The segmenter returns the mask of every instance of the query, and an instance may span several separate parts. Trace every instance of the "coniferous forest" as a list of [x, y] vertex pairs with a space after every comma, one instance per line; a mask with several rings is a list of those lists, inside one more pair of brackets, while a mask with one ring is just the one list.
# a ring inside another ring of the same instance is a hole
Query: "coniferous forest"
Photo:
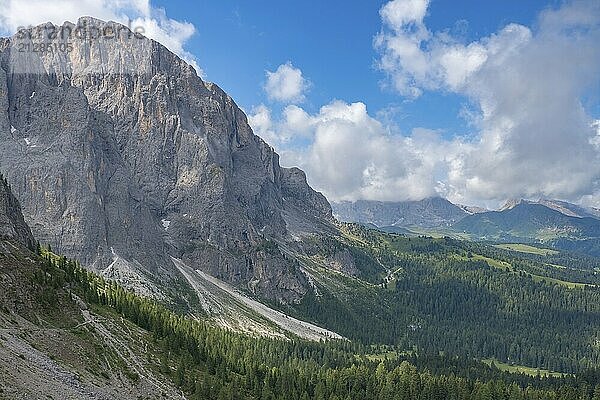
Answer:
[[[393, 333], [403, 317], [393, 318], [394, 309], [375, 311], [374, 319], [386, 321], [389, 327], [378, 325], [377, 332], [387, 333], [370, 342], [366, 339], [375, 332], [365, 328], [371, 321], [329, 319], [330, 324], [346, 334], [354, 322], [357, 329], [354, 339], [315, 343], [297, 339], [280, 340], [249, 336], [215, 327], [200, 320], [180, 315], [155, 302], [139, 296], [80, 267], [77, 262], [38, 248], [42, 266], [32, 278], [44, 288], [40, 296], [49, 304], [54, 304], [62, 291], [82, 296], [88, 303], [124, 317], [152, 334], [153, 341], [161, 348], [160, 370], [193, 399], [482, 399], [582, 399], [600, 399], [600, 374], [595, 351], [580, 339], [586, 337], [586, 332], [575, 328], [597, 325], [598, 292], [590, 289], [567, 290], [558, 285], [537, 283], [523, 273], [493, 274], [496, 268], [474, 260], [474, 245], [467, 244], [465, 260], [447, 261], [434, 267], [421, 257], [407, 257], [402, 267], [420, 269], [422, 274], [395, 280], [395, 290], [385, 289], [399, 304], [436, 319], [413, 322], [411, 334], [402, 336], [402, 340], [393, 340]], [[567, 370], [574, 373], [530, 376], [503, 372], [494, 365], [476, 360], [490, 354], [540, 366], [548, 365], [553, 370]], [[433, 241], [423, 238], [411, 241], [395, 238], [397, 246], [407, 245], [405, 256], [415, 251], [423, 254], [423, 245], [429, 246], [435, 257], [456, 248], [460, 243], [448, 240]], [[501, 304], [501, 295], [489, 295], [457, 282], [465, 281], [515, 296], [513, 304]], [[314, 298], [304, 302], [305, 312], [336, 313], [334, 309], [319, 309], [319, 304], [332, 303]], [[394, 251], [370, 248], [381, 256], [398, 254]], [[381, 318], [380, 312], [389, 312], [391, 319]], [[540, 329], [551, 320], [553, 329]], [[524, 330], [534, 319], [540, 322]], [[340, 304], [340, 314], [348, 311]], [[435, 282], [430, 291], [424, 287]], [[363, 235], [379, 234], [364, 231]], [[542, 307], [529, 306], [535, 302]]]
[[[377, 289], [350, 279], [341, 294], [322, 288], [321, 297], [307, 296], [299, 307], [301, 316], [310, 317], [349, 338], [364, 343], [385, 343], [405, 349], [417, 348], [423, 351], [465, 355], [481, 359], [494, 358], [504, 362], [569, 373], [596, 366], [600, 363], [599, 333], [597, 328], [600, 324], [600, 291], [597, 286], [598, 259], [567, 253], [554, 254], [544, 259], [537, 255], [511, 252], [494, 246], [445, 238], [409, 238], [397, 235], [390, 235], [350, 225], [351, 241], [362, 254], [366, 264], [382, 265], [394, 272], [392, 280], [373, 281]], [[573, 267], [560, 269], [559, 263]]]

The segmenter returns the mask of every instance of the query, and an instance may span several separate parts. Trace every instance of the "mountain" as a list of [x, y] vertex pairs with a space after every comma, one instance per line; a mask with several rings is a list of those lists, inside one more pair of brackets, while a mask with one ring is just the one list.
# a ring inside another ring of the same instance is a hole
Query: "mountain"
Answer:
[[567, 202], [558, 200], [546, 199], [539, 199], [537, 203], [560, 212], [564, 214], [569, 216], [580, 217], [587, 217], [599, 219], [600, 217], [600, 212], [591, 208], [584, 207]]
[[466, 233], [470, 235], [472, 239], [478, 239], [514, 242], [543, 242], [545, 246], [549, 246], [556, 249], [570, 251], [596, 257], [600, 255], [600, 219], [596, 210], [558, 200], [542, 199], [535, 201], [520, 199], [513, 199], [508, 201], [497, 211], [490, 211], [471, 215], [452, 226], [452, 230], [462, 234]]
[[[298, 301], [311, 287], [298, 265], [279, 251], [264, 251], [266, 240], [296, 245], [297, 239], [314, 233], [334, 231], [330, 205], [324, 197], [307, 186], [305, 173], [296, 168], [282, 168], [273, 149], [253, 133], [242, 110], [215, 84], [203, 81], [190, 66], [161, 45], [118, 24], [87, 18], [60, 26], [49, 24], [27, 29], [0, 41], [0, 169], [9, 177], [34, 236], [57, 251], [79, 260], [86, 266], [139, 292], [157, 298], [170, 297], [165, 288], [184, 280], [173, 262], [174, 258], [261, 297], [287, 303]], [[54, 52], [20, 51], [42, 46], [65, 50]], [[86, 38], [86, 32], [110, 32], [99, 40]], [[69, 35], [73, 30], [84, 34]]]
[[[235, 334], [230, 329], [214, 328], [206, 314], [201, 322], [194, 318], [186, 319], [147, 299], [135, 295], [79, 267], [76, 262], [36, 247], [37, 254], [29, 248], [35, 241], [25, 222], [18, 202], [3, 177], [0, 186], [0, 319], [0, 399], [34, 399], [49, 398], [98, 400], [121, 399], [197, 399], [214, 398], [240, 374], [238, 354], [249, 354], [249, 346], [254, 348], [249, 363], [257, 359], [280, 367], [293, 368], [268, 359], [275, 349], [297, 369], [300, 362], [313, 362], [290, 357], [292, 345], [287, 339], [294, 337], [294, 348], [314, 360], [320, 350], [330, 354], [332, 350], [323, 346], [315, 352], [315, 344], [302, 341], [302, 337], [313, 339], [323, 330], [306, 323], [300, 338], [270, 327], [271, 331], [261, 330], [259, 336], [269, 336], [274, 339], [260, 339], [255, 335]], [[237, 307], [238, 321], [247, 322], [248, 312]], [[288, 327], [300, 321], [281, 315]], [[255, 398], [253, 387], [241, 398]], [[230, 299], [218, 305], [231, 308], [234, 301]], [[235, 347], [234, 355], [226, 352]], [[253, 315], [254, 323], [258, 324], [258, 317]], [[332, 339], [336, 335], [317, 338]], [[264, 383], [256, 381], [260, 390]], [[218, 377], [214, 365], [219, 365]]]
[[594, 218], [567, 215], [557, 210], [535, 202], [530, 202], [522, 200], [503, 208], [499, 211], [493, 211], [471, 215], [466, 217], [454, 225], [452, 229], [486, 239], [493, 240], [499, 239], [506, 240], [551, 240], [562, 237], [575, 238], [579, 239], [600, 237], [600, 221]]
[[[398, 393], [408, 400], [435, 387], [442, 399], [450, 393], [463, 393], [465, 398], [478, 398], [484, 392], [499, 398], [510, 391], [509, 399], [558, 398], [558, 390], [569, 398], [574, 393], [590, 393], [580, 398], [592, 399], [589, 388], [599, 385], [597, 374], [577, 372], [597, 365], [598, 349], [589, 342], [595, 337], [600, 319], [597, 261], [547, 252], [544, 259], [523, 253], [518, 257], [495, 247], [441, 238], [391, 236], [351, 224], [344, 234], [354, 252], [361, 251], [363, 264], [376, 258], [374, 265], [385, 277], [379, 286], [323, 267], [316, 262], [322, 254], [306, 262], [315, 289], [295, 309], [346, 331], [353, 340], [309, 342], [295, 336], [248, 335], [213, 326], [207, 316], [187, 317], [174, 313], [151, 299], [141, 297], [78, 266], [76, 262], [36, 246], [36, 253], [27, 248], [33, 238], [28, 234], [13, 234], [26, 226], [9, 186], [1, 180], [0, 204], [11, 206], [0, 208], [0, 230], [11, 233], [0, 238], [0, 399], [52, 398], [102, 400], [115, 399], [307, 398], [386, 399]], [[522, 364], [534, 366], [542, 376], [553, 370], [577, 374], [576, 379], [555, 377], [551, 381], [501, 371], [492, 360], [489, 366], [479, 361], [483, 358], [501, 360], [515, 370]], [[240, 294], [213, 279], [207, 280], [236, 297]], [[571, 287], [589, 287], [573, 295]], [[394, 346], [365, 346], [360, 344], [386, 343]], [[514, 294], [519, 292], [519, 307], [514, 307]], [[291, 325], [295, 319], [283, 315], [284, 322]], [[332, 243], [327, 242], [330, 253], [337, 254]], [[231, 307], [231, 302], [220, 302], [218, 306]], [[555, 267], [559, 261], [570, 267]], [[309, 323], [305, 331], [315, 333]]]
[[417, 201], [388, 202], [361, 200], [353, 202], [345, 201], [332, 203], [333, 214], [339, 219], [346, 222], [354, 222], [364, 224], [373, 224], [379, 227], [416, 227], [425, 228], [448, 227], [470, 214], [463, 209], [440, 197], [433, 197]]
[[181, 399], [180, 392], [168, 377], [161, 375], [151, 361], [160, 351], [149, 334], [130, 323], [124, 323], [119, 315], [107, 313], [98, 316], [85, 301], [75, 294], [73, 286], [67, 288], [63, 286], [65, 273], [31, 250], [35, 241], [24, 219], [18, 202], [4, 179], [0, 176], [0, 288], [0, 377], [0, 399], [60, 398], [65, 399], [137, 399], [141, 397], [152, 399], [166, 398]]
[[35, 241], [29, 227], [24, 220], [19, 203], [12, 193], [6, 180], [0, 173], [0, 238], [9, 239], [13, 239], [27, 248], [34, 249]]
[[540, 199], [536, 201], [521, 199], [511, 199], [506, 201], [499, 211], [502, 211], [510, 209], [522, 203], [531, 204], [539, 204], [568, 216], [577, 217], [587, 217], [599, 219], [600, 217], [600, 213], [592, 208], [588, 208], [564, 201], [552, 199]]
[[521, 199], [508, 199], [500, 208], [498, 211], [502, 211], [509, 210], [520, 204], [524, 202], [528, 202], [527, 200]]

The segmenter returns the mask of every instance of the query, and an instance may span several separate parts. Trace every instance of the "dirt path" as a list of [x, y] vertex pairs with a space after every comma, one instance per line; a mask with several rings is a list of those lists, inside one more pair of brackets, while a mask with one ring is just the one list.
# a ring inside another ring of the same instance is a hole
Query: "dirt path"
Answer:
[[0, 342], [0, 375], [2, 379], [5, 393], [12, 399], [36, 399], [36, 393], [45, 393], [47, 399], [62, 399], [109, 400], [114, 398], [114, 394], [92, 385], [81, 381], [79, 376], [59, 364], [47, 355], [33, 347], [23, 339], [11, 333], [3, 333]]
[[[112, 333], [105, 325], [109, 322], [101, 319], [91, 314], [89, 310], [81, 310], [85, 323], [93, 327], [96, 333], [100, 336], [100, 339], [124, 361], [130, 369], [138, 375], [140, 379], [145, 381], [156, 388], [159, 391], [167, 391], [170, 385], [156, 378], [154, 374], [146, 368], [144, 361], [140, 360], [140, 355], [135, 354], [133, 350], [130, 348], [129, 344], [122, 340], [121, 337], [128, 337], [133, 340], [133, 333], [121, 331], [119, 337]], [[183, 395], [170, 390], [168, 394], [170, 399], [186, 399]], [[121, 329], [121, 327], [117, 327], [116, 324], [111, 324], [110, 329]]]

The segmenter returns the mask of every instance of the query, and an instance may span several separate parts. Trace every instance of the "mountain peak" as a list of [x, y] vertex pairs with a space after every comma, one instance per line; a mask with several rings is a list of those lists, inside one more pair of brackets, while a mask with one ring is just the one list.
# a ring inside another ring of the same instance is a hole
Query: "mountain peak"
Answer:
[[530, 204], [531, 202], [527, 200], [520, 198], [511, 198], [513, 199], [508, 199], [504, 204], [499, 210], [500, 211], [510, 210], [511, 209], [519, 205], [524, 204]]
[[[151, 80], [159, 70], [189, 75], [190, 79], [197, 76], [195, 69], [161, 44], [145, 36], [143, 27], [128, 26], [112, 21], [105, 21], [91, 17], [80, 17], [76, 23], [67, 21], [60, 25], [55, 25], [50, 22], [31, 27], [21, 29], [9, 39], [9, 45], [14, 49], [8, 53], [8, 62], [12, 73], [42, 75], [46, 73], [59, 82], [112, 76], [131, 77], [144, 76]], [[47, 51], [39, 51], [39, 49], [51, 49]]]
[[[165, 47], [116, 23], [85, 17], [75, 25], [67, 22], [50, 36], [51, 24], [25, 30], [0, 44], [0, 62], [0, 97], [0, 166], [11, 179], [36, 236], [67, 256], [79, 259], [86, 266], [104, 273], [126, 285], [132, 282], [166, 282], [179, 276], [172, 257], [235, 285], [247, 287], [257, 295], [286, 302], [299, 300], [310, 287], [302, 270], [279, 251], [259, 251], [266, 240], [284, 241], [332, 228], [331, 209], [325, 198], [309, 186], [302, 171], [282, 168], [272, 147], [254, 134], [243, 111], [217, 85], [205, 83], [190, 66]], [[20, 43], [26, 51], [32, 43], [50, 45], [56, 52], [18, 51]], [[75, 34], [77, 28], [88, 29], [82, 35]]]
[[567, 216], [580, 218], [587, 217], [599, 219], [600, 213], [593, 209], [586, 208], [578, 205], [561, 200], [541, 198], [536, 201], [523, 199], [509, 199], [498, 211], [503, 211], [512, 209], [519, 205], [527, 204], [543, 206], [549, 209], [551, 209]]
[[354, 202], [346, 202], [332, 203], [334, 214], [343, 221], [370, 224], [380, 227], [447, 227], [468, 215], [466, 211], [440, 196], [433, 196], [421, 200], [388, 202], [364, 200], [358, 200]]

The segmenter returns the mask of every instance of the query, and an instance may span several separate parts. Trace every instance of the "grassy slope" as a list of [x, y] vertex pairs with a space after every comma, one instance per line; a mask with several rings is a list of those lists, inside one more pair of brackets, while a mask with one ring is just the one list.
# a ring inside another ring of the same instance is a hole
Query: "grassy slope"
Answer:
[[524, 244], [518, 243], [512, 244], [499, 244], [494, 246], [499, 248], [531, 254], [544, 255], [558, 254], [560, 252], [555, 250], [549, 249], [540, 248]]
[[92, 394], [109, 398], [160, 398], [164, 395], [178, 399], [178, 391], [158, 369], [161, 353], [148, 333], [125, 320], [106, 307], [89, 306], [52, 282], [40, 282], [40, 273], [43, 262], [38, 260], [36, 256], [0, 240], [0, 281], [4, 290], [0, 291], [0, 374], [3, 378], [0, 384], [0, 397], [15, 398], [90, 398]]
[[501, 371], [505, 371], [510, 373], [514, 373], [523, 374], [534, 377], [538, 376], [545, 377], [555, 377], [559, 378], [565, 376], [565, 374], [558, 372], [550, 371], [542, 369], [538, 369], [525, 366], [517, 365], [513, 365], [506, 363], [501, 362], [495, 359], [484, 359], [483, 362], [488, 365], [493, 365]]
[[[594, 287], [595, 285], [584, 283], [573, 282], [557, 279], [552, 277], [534, 274], [528, 272], [526, 273], [536, 282], [544, 282], [552, 284], [556, 284], [571, 289], [589, 287]], [[471, 259], [476, 260], [485, 261], [489, 266], [504, 270], [508, 270], [511, 272], [527, 272], [524, 271], [515, 269], [511, 264], [504, 261], [498, 260], [478, 254], [472, 254]], [[469, 257], [455, 255], [456, 258], [465, 261], [469, 259]]]

